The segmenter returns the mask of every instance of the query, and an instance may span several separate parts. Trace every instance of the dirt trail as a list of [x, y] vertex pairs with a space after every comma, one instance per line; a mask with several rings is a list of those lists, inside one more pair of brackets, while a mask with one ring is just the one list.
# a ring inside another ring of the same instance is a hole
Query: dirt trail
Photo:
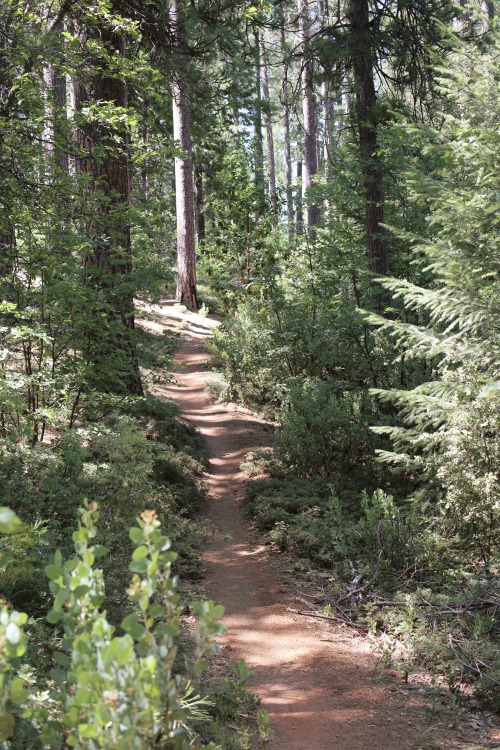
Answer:
[[270, 443], [271, 432], [265, 422], [247, 410], [233, 406], [212, 403], [204, 389], [207, 377], [207, 357], [203, 343], [217, 322], [168, 306], [153, 308], [167, 317], [160, 323], [143, 322], [147, 328], [159, 330], [170, 325], [182, 327], [182, 343], [176, 358], [175, 383], [155, 389], [179, 403], [185, 417], [197, 426], [206, 439], [210, 455], [208, 517], [217, 531], [204, 556], [207, 570], [206, 586], [209, 597], [225, 605], [228, 632], [221, 644], [233, 662], [243, 658], [253, 671], [250, 687], [261, 697], [263, 705], [269, 712], [275, 736], [268, 746], [273, 750], [360, 750], [428, 750], [463, 747], [464, 733], [446, 728], [450, 719], [445, 710], [430, 722], [428, 713], [422, 705], [422, 692], [386, 675], [371, 652], [367, 641], [348, 629], [288, 612], [287, 607], [304, 607], [298, 587], [278, 556], [270, 554], [249, 528], [240, 506], [246, 480], [239, 467], [246, 453]]

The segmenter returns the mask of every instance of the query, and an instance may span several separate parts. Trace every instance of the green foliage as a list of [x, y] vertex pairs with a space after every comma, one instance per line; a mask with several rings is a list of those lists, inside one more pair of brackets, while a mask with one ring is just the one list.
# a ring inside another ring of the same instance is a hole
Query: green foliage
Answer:
[[370, 570], [373, 565], [380, 565], [389, 577], [403, 571], [417, 559], [419, 564], [425, 564], [423, 559], [428, 558], [427, 574], [432, 574], [430, 544], [425, 550], [419, 547], [423, 541], [423, 536], [417, 532], [415, 518], [397, 507], [393, 497], [378, 489], [372, 494], [350, 490], [345, 486], [335, 487], [327, 482], [282, 477], [278, 479], [256, 480], [250, 487], [246, 506], [262, 528], [268, 530], [272, 542], [302, 558], [322, 567], [333, 567], [346, 578], [352, 570]]
[[395, 451], [381, 453], [382, 460], [396, 462], [422, 474], [427, 482], [435, 478], [443, 484], [441, 508], [448, 534], [457, 534], [461, 543], [487, 563], [497, 554], [494, 540], [498, 533], [498, 435], [500, 415], [496, 390], [484, 386], [498, 382], [500, 354], [498, 261], [500, 252], [495, 214], [497, 206], [497, 180], [490, 167], [500, 157], [498, 133], [498, 33], [491, 33], [487, 52], [458, 44], [453, 66], [441, 69], [440, 85], [443, 96], [450, 104], [441, 129], [403, 125], [432, 159], [431, 170], [422, 172], [415, 163], [407, 177], [414, 199], [428, 207], [427, 234], [412, 240], [416, 262], [425, 266], [433, 281], [424, 287], [399, 279], [381, 280], [394, 296], [403, 300], [406, 310], [420, 312], [421, 320], [410, 324], [404, 319], [386, 320], [370, 315], [371, 320], [394, 338], [406, 359], [420, 359], [432, 363], [433, 379], [411, 390], [378, 390], [379, 398], [398, 407], [402, 424], [378, 429], [392, 437]]
[[280, 428], [278, 432], [277, 449], [278, 456], [295, 472], [300, 475], [318, 474], [328, 477], [344, 474], [370, 460], [371, 447], [366, 415], [370, 408], [361, 402], [368, 398], [364, 394], [351, 391], [341, 392], [335, 383], [309, 379], [292, 387], [287, 401], [280, 414]]
[[177, 591], [177, 580], [170, 569], [177, 556], [170, 551], [170, 541], [160, 533], [160, 524], [153, 511], [145, 511], [129, 533], [135, 549], [129, 567], [133, 574], [127, 593], [131, 610], [121, 624], [124, 635], [118, 635], [101, 608], [105, 598], [103, 573], [94, 562], [106, 554], [106, 548], [96, 543], [98, 514], [96, 504], [86, 505], [80, 510], [80, 524], [73, 534], [76, 556], [65, 562], [59, 550], [46, 570], [54, 600], [47, 620], [63, 628], [62, 650], [54, 655], [59, 666], [51, 673], [53, 684], [48, 702], [41, 693], [30, 695], [22, 686], [22, 679], [15, 676], [26, 647], [26, 638], [22, 630], [27, 615], [9, 611], [4, 604], [0, 617], [1, 637], [4, 644], [1, 656], [2, 740], [10, 740], [5, 747], [16, 747], [21, 738], [25, 747], [72, 747], [90, 750], [99, 748], [154, 747], [161, 736], [164, 747], [176, 748], [201, 747], [198, 743], [188, 740], [188, 731], [206, 701], [193, 693], [193, 687], [206, 666], [208, 657], [217, 650], [212, 639], [224, 630], [219, 621], [224, 610], [210, 602], [197, 603], [198, 639], [193, 661], [182, 675], [175, 671], [174, 664], [181, 627], [179, 615], [182, 608]]
[[184, 575], [199, 577], [200, 567], [197, 550], [201, 540], [201, 525], [191, 519], [205, 497], [201, 474], [205, 465], [206, 451], [198, 434], [178, 418], [178, 409], [171, 402], [143, 399], [124, 406], [128, 414], [113, 412], [99, 423], [89, 423], [65, 432], [52, 445], [39, 443], [33, 448], [0, 441], [0, 470], [4, 499], [27, 523], [4, 543], [4, 571], [8, 563], [8, 578], [2, 573], [3, 590], [16, 605], [32, 613], [42, 611], [46, 606], [47, 589], [35, 582], [33, 575], [43, 564], [50, 550], [57, 546], [67, 555], [70, 550], [67, 530], [76, 524], [78, 508], [86, 497], [93, 496], [101, 505], [100, 536], [110, 551], [104, 563], [108, 580], [108, 592], [112, 602], [125, 584], [126, 568], [122, 563], [129, 547], [128, 528], [146, 504], [155, 511], [180, 554], [176, 566]]

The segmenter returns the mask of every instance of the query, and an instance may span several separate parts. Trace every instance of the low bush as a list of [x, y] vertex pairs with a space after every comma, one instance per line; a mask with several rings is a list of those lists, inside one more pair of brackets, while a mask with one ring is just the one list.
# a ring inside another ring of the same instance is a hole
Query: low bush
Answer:
[[279, 458], [297, 474], [306, 476], [317, 474], [326, 477], [338, 476], [372, 461], [373, 447], [373, 437], [369, 430], [367, 415], [370, 399], [368, 395], [354, 390], [346, 391], [334, 383], [315, 379], [310, 379], [292, 386], [286, 402], [280, 413], [280, 427], [277, 433], [276, 449]]
[[[126, 406], [124, 414], [114, 411], [98, 423], [86, 423], [63, 433], [51, 444], [39, 443], [33, 447], [15, 445], [5, 440], [0, 442], [0, 478], [3, 488], [3, 499], [27, 524], [24, 544], [25, 550], [17, 549], [16, 556], [25, 562], [22, 582], [20, 561], [17, 581], [12, 581], [0, 570], [1, 590], [19, 606], [34, 614], [46, 608], [47, 589], [35, 582], [35, 567], [39, 568], [56, 547], [66, 554], [70, 551], [67, 529], [75, 526], [84, 497], [93, 497], [101, 506], [100, 540], [108, 547], [108, 556], [103, 564], [108, 578], [108, 594], [113, 602], [115, 590], [123, 589], [126, 568], [123, 563], [130, 551], [128, 528], [145, 506], [153, 509], [178, 550], [177, 570], [185, 576], [196, 577], [200, 571], [198, 549], [201, 539], [201, 527], [193, 518], [203, 499], [205, 491], [201, 476], [206, 464], [206, 453], [201, 439], [194, 429], [179, 419], [177, 406], [152, 399], [142, 399]], [[36, 559], [36, 567], [28, 562], [31, 558]]]

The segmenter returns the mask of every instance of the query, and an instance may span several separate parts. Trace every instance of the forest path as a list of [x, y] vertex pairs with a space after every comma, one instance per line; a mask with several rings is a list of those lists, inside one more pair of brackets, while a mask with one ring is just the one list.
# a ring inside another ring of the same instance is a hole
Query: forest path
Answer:
[[264, 708], [268, 710], [275, 735], [269, 744], [270, 750], [423, 750], [464, 747], [464, 728], [452, 729], [447, 724], [452, 720], [445, 708], [432, 719], [423, 705], [421, 691], [388, 676], [370, 650], [368, 641], [349, 629], [289, 612], [286, 607], [302, 609], [308, 606], [282, 557], [269, 552], [249, 526], [242, 513], [241, 503], [247, 478], [238, 468], [248, 452], [271, 444], [272, 430], [266, 422], [248, 410], [234, 405], [213, 403], [205, 391], [208, 357], [204, 344], [218, 322], [167, 303], [149, 308], [158, 318], [142, 321], [142, 326], [154, 333], [169, 327], [181, 332], [181, 343], [175, 359], [174, 382], [156, 386], [154, 394], [171, 397], [180, 407], [184, 417], [199, 428], [208, 445], [210, 464], [206, 477], [209, 488], [207, 516], [215, 532], [204, 553], [207, 595], [217, 603], [224, 603], [227, 634], [221, 641], [223, 658], [236, 662], [242, 657], [253, 672], [249, 687], [260, 696]]

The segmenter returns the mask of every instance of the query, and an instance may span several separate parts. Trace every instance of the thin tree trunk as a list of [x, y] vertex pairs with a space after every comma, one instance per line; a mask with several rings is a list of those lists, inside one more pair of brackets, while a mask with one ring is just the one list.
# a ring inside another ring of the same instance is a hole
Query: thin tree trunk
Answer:
[[349, 16], [354, 51], [352, 63], [356, 98], [356, 111], [359, 133], [359, 143], [365, 202], [365, 231], [370, 267], [376, 275], [388, 275], [388, 259], [386, 239], [383, 226], [384, 214], [383, 174], [381, 161], [377, 151], [377, 121], [376, 110], [377, 100], [374, 81], [372, 43], [368, 0], [350, 0]]
[[297, 175], [296, 198], [296, 234], [299, 235], [303, 234], [303, 200], [302, 196], [303, 192], [303, 164], [301, 156], [297, 161]]
[[288, 234], [290, 239], [293, 235], [294, 229], [294, 211], [293, 200], [292, 177], [292, 163], [291, 154], [290, 131], [289, 107], [287, 103], [284, 104], [284, 138], [285, 160], [285, 181], [286, 191], [287, 213]]
[[[322, 152], [322, 171], [327, 181], [330, 173], [332, 134], [332, 123], [334, 112], [334, 101], [330, 96], [331, 91], [335, 92], [338, 91], [338, 85], [335, 80], [329, 82], [328, 77], [328, 72], [325, 68], [323, 72], [324, 78], [321, 88], [322, 118], [323, 147]], [[319, 16], [321, 20], [322, 27], [325, 28], [330, 24], [330, 14], [328, 0], [319, 0], [318, 7]], [[326, 209], [329, 213], [330, 207], [328, 202]]]
[[[144, 201], [149, 201], [150, 195], [150, 182], [147, 161], [143, 167], [141, 171], [141, 178], [142, 196]], [[143, 132], [142, 137], [145, 144], [147, 145], [150, 139], [150, 128], [146, 123], [143, 127]]]
[[[284, 139], [285, 175], [286, 202], [287, 206], [287, 222], [289, 239], [293, 238], [294, 228], [294, 211], [293, 200], [292, 177], [291, 137], [290, 134], [290, 108], [288, 98], [288, 86], [287, 88], [288, 68], [285, 64], [284, 74], [283, 93], [283, 117]], [[282, 18], [281, 33], [281, 43], [282, 51], [285, 51], [285, 22]]]
[[273, 129], [270, 108], [270, 104], [269, 81], [267, 63], [265, 55], [264, 43], [261, 38], [260, 43], [260, 62], [262, 74], [262, 88], [263, 100], [266, 104], [265, 117], [267, 140], [267, 161], [270, 199], [273, 212], [277, 212], [276, 172], [274, 146]]
[[203, 171], [201, 165], [197, 164], [195, 166], [195, 181], [196, 203], [196, 212], [197, 240], [199, 246], [204, 241], [206, 236], [206, 231], [204, 207], [203, 176]]
[[189, 99], [187, 43], [185, 31], [179, 17], [176, 0], [171, 0], [170, 9], [171, 18], [179, 48], [176, 69], [173, 76], [172, 90], [174, 139], [183, 151], [183, 156], [175, 156], [175, 180], [177, 231], [177, 259], [178, 263], [176, 300], [192, 310], [198, 309], [196, 282], [196, 251], [194, 217], [195, 213], [194, 202], [191, 128], [190, 124]]
[[[13, 267], [13, 250], [15, 242], [15, 233], [8, 217], [4, 215], [0, 228], [0, 282], [4, 276], [11, 276]], [[5, 287], [2, 287], [3, 291], [2, 293], [5, 294]]]
[[298, 0], [299, 28], [299, 35], [302, 45], [302, 65], [301, 80], [304, 139], [304, 179], [306, 198], [306, 222], [310, 235], [314, 235], [314, 227], [320, 222], [320, 210], [307, 194], [313, 184], [314, 177], [318, 173], [317, 134], [317, 119], [313, 87], [313, 69], [312, 62], [309, 57], [309, 11], [308, 0]]

